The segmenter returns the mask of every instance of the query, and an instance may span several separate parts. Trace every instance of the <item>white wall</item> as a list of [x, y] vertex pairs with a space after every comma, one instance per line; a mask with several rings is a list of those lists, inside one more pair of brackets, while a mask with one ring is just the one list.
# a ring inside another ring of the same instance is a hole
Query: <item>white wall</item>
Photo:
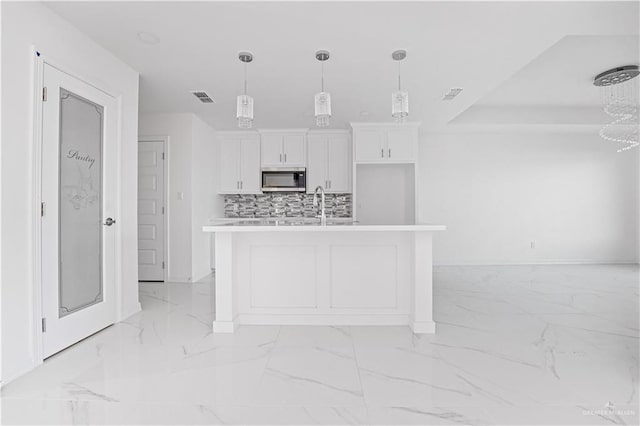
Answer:
[[434, 262], [438, 264], [496, 264], [586, 262], [638, 262], [638, 226], [639, 156], [633, 152], [617, 153], [614, 147], [598, 137], [597, 130], [583, 133], [492, 133], [470, 132], [421, 135], [420, 154], [421, 171], [419, 181], [421, 221], [447, 224], [448, 230], [435, 238]]
[[218, 174], [216, 170], [216, 131], [195, 115], [193, 121], [192, 158], [192, 230], [192, 277], [195, 282], [211, 273], [211, 234], [202, 232], [202, 226], [207, 223], [214, 216], [220, 216], [224, 208], [222, 198], [217, 196], [217, 180]]
[[[208, 240], [200, 228], [213, 214], [212, 209], [216, 207], [210, 199], [215, 193], [215, 183], [212, 176], [215, 165], [214, 155], [215, 133], [213, 129], [191, 113], [140, 114], [139, 123], [139, 136], [169, 136], [169, 146], [167, 151], [169, 196], [168, 209], [168, 255], [167, 264], [169, 281], [186, 282], [197, 280], [210, 273], [209, 259], [210, 255]], [[183, 193], [183, 199], [179, 200], [179, 193]]]
[[41, 361], [34, 351], [35, 314], [33, 310], [34, 273], [33, 242], [35, 212], [33, 207], [34, 169], [32, 123], [34, 91], [34, 57], [31, 49], [33, 45], [47, 58], [52, 58], [67, 71], [102, 88], [118, 98], [121, 109], [120, 135], [121, 139], [119, 176], [120, 190], [118, 225], [121, 235], [117, 242], [121, 255], [116, 261], [122, 286], [120, 319], [139, 311], [137, 276], [137, 187], [128, 183], [137, 181], [137, 142], [138, 74], [132, 69], [41, 4], [29, 2], [20, 3], [2, 2], [2, 168], [2, 321], [1, 340], [3, 384], [33, 368]]

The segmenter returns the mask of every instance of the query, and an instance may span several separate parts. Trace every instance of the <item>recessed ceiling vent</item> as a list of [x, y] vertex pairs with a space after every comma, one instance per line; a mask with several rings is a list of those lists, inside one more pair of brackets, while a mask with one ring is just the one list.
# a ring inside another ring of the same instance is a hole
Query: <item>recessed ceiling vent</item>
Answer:
[[442, 100], [448, 101], [453, 99], [462, 92], [463, 89], [461, 88], [452, 88], [443, 96]]
[[191, 93], [198, 99], [203, 103], [215, 103], [215, 101], [204, 91], [192, 91]]

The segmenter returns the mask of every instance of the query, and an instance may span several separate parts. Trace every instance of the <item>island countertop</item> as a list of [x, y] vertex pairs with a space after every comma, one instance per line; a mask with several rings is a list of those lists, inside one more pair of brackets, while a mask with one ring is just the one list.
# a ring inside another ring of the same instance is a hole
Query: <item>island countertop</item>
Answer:
[[250, 218], [244, 219], [230, 218], [228, 219], [213, 219], [210, 224], [203, 226], [202, 231], [207, 232], [337, 232], [345, 232], [363, 231], [372, 232], [383, 231], [408, 232], [443, 231], [447, 229], [445, 225], [423, 223], [411, 224], [362, 224], [350, 219], [338, 218], [327, 218], [327, 225], [321, 225], [319, 219], [307, 218], [274, 218], [256, 219]]

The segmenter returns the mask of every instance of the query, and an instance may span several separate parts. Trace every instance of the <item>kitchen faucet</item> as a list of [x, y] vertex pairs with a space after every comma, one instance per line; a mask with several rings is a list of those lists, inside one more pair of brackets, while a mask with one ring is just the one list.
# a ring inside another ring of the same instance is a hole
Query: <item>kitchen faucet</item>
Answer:
[[314, 208], [315, 206], [317, 210], [318, 204], [318, 192], [319, 190], [321, 194], [320, 209], [320, 221], [321, 225], [326, 225], [325, 202], [325, 193], [324, 188], [320, 185], [318, 185], [315, 190], [314, 195], [313, 202]]

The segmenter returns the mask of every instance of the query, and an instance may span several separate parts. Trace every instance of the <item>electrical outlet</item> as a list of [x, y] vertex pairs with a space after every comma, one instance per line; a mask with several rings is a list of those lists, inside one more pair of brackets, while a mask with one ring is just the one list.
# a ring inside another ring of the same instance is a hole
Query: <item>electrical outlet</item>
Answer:
[[536, 243], [535, 241], [531, 241], [530, 243], [530, 247], [531, 249], [535, 249], [536, 247]]

